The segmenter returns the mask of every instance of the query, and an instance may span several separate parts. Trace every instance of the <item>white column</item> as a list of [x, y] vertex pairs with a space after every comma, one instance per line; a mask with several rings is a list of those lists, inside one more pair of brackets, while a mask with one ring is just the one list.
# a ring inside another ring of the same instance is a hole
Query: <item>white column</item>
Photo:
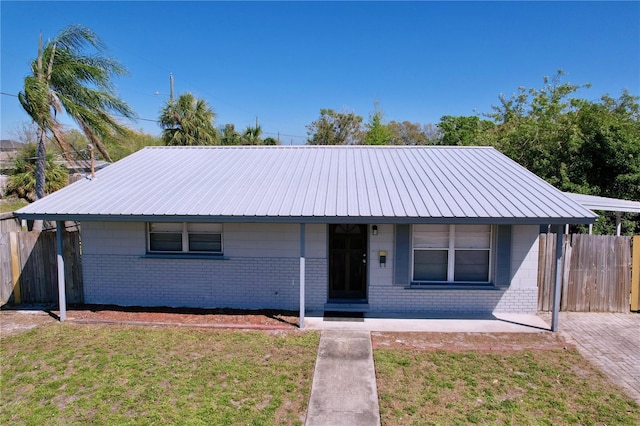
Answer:
[[59, 307], [60, 315], [59, 316], [60, 322], [65, 321], [66, 317], [66, 293], [65, 288], [66, 288], [64, 264], [63, 253], [63, 239], [64, 221], [60, 220], [56, 220], [57, 257], [58, 283]]
[[621, 235], [621, 212], [616, 212], [616, 235], [619, 236]]
[[299, 326], [302, 330], [304, 328], [305, 308], [305, 224], [300, 224], [300, 301]]

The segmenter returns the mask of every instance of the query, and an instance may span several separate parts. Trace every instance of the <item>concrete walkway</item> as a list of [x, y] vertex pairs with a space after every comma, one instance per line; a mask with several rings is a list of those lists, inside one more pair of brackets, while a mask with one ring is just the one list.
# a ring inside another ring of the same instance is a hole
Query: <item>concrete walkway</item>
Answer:
[[348, 426], [373, 426], [380, 425], [379, 407], [370, 333], [366, 331], [325, 330], [321, 334], [306, 421], [306, 426], [331, 426], [335, 425]]
[[[582, 355], [604, 372], [612, 381], [622, 387], [634, 400], [640, 404], [640, 314], [560, 312], [559, 321], [559, 330], [567, 341], [574, 344]], [[550, 322], [550, 314], [546, 313], [539, 314], [546, 320]]]

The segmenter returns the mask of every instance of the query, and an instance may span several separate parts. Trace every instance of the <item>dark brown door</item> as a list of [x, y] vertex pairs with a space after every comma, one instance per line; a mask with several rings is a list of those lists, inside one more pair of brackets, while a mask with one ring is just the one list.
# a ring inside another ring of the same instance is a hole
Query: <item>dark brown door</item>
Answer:
[[357, 224], [349, 225], [329, 225], [329, 299], [366, 299], [367, 242], [367, 225]]

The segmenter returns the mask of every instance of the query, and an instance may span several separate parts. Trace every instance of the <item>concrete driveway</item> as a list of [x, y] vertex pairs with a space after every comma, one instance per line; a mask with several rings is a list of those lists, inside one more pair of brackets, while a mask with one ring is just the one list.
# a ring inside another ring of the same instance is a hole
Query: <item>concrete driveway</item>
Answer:
[[[561, 312], [559, 320], [559, 330], [568, 342], [574, 344], [582, 355], [593, 363], [613, 381], [624, 389], [634, 400], [640, 404], [640, 314]], [[550, 323], [551, 315], [547, 313], [540, 313], [541, 317]]]

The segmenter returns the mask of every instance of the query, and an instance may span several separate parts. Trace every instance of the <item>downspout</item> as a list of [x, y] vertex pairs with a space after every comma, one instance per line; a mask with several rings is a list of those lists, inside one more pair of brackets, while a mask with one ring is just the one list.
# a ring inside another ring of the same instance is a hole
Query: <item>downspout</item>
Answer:
[[299, 316], [299, 328], [302, 329], [304, 328], [305, 311], [305, 225], [303, 222], [300, 226], [300, 280], [299, 278], [300, 286], [300, 298], [299, 307], [300, 311]]
[[59, 307], [59, 319], [61, 322], [66, 320], [66, 295], [65, 288], [66, 290], [65, 274], [63, 254], [63, 239], [64, 221], [58, 219], [56, 223], [57, 257], [58, 285]]

